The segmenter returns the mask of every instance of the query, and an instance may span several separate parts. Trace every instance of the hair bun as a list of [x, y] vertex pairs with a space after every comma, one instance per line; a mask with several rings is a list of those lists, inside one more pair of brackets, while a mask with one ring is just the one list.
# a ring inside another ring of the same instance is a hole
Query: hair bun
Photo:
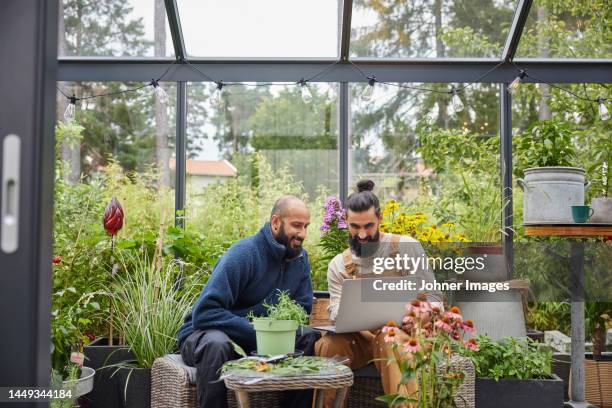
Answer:
[[369, 191], [373, 191], [375, 184], [372, 180], [362, 180], [357, 183], [357, 188], [358, 192]]

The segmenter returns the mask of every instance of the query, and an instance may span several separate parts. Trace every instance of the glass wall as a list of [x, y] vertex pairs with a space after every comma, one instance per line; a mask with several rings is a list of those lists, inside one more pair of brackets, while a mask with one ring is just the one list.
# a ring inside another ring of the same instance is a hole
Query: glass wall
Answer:
[[547, 0], [534, 0], [517, 51], [517, 57], [564, 58], [612, 58], [612, 30], [610, 30], [611, 6], [608, 1], [590, 0], [563, 2]]
[[341, 3], [337, 0], [269, 0], [251, 1], [229, 0], [178, 0], [177, 2], [188, 55], [198, 57], [334, 57], [338, 56], [339, 14]]
[[516, 4], [516, 0], [503, 0], [499, 1], [429, 0], [398, 2], [373, 2], [360, 0], [354, 2], [352, 19], [351, 42], [351, 57], [403, 58], [483, 57], [498, 57], [501, 53], [510, 25]]
[[[369, 85], [351, 85], [351, 117], [350, 184], [351, 189], [359, 179], [371, 179], [377, 184], [376, 191], [381, 199], [396, 216], [402, 213], [411, 216], [422, 212], [428, 219], [427, 223], [452, 225], [455, 235], [451, 234], [445, 239], [468, 239], [472, 241], [500, 241], [501, 189], [499, 173], [499, 86], [479, 84], [464, 89], [460, 95], [460, 103], [445, 92], [450, 89], [448, 84], [416, 84], [374, 85], [372, 97], [364, 101], [363, 96]], [[433, 92], [426, 92], [415, 88], [427, 88]], [[391, 203], [397, 202], [401, 209], [397, 209]]]
[[58, 27], [58, 56], [103, 56], [107, 57], [138, 56], [174, 57], [174, 52], [165, 10], [164, 0], [127, 0], [123, 1], [109, 0], [61, 0], [60, 5]]
[[186, 224], [204, 236], [211, 259], [237, 240], [255, 233], [269, 218], [273, 203], [284, 194], [292, 194], [304, 199], [311, 211], [311, 223], [305, 245], [310, 255], [315, 287], [326, 288], [326, 264], [318, 246], [324, 201], [328, 195], [338, 195], [338, 84], [308, 84], [308, 95], [305, 102], [299, 85], [274, 85], [256, 84], [233, 86], [225, 86], [220, 94], [211, 83], [188, 83], [188, 140]]

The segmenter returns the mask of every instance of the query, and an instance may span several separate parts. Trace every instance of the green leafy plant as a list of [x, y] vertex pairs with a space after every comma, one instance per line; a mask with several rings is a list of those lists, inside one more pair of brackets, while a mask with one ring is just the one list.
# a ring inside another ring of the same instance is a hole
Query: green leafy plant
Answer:
[[[65, 376], [55, 371], [52, 372], [51, 381], [51, 388], [58, 391], [62, 390], [70, 392], [70, 397], [62, 399], [55, 399], [51, 400], [50, 405], [51, 408], [73, 408], [77, 406], [76, 387], [75, 385], [81, 374], [81, 370], [79, 365], [71, 362], [66, 368], [66, 372]], [[70, 382], [67, 390], [64, 384], [64, 381]]]
[[477, 377], [500, 379], [542, 379], [551, 378], [552, 351], [548, 348], [535, 342], [528, 338], [519, 338], [505, 337], [499, 341], [495, 341], [484, 335], [479, 335], [478, 342], [480, 350], [476, 352], [468, 349], [461, 349], [460, 353], [471, 358], [474, 364]]
[[538, 121], [531, 125], [528, 130], [517, 137], [515, 142], [516, 158], [517, 158], [514, 170], [515, 175], [521, 176], [525, 169], [532, 167], [567, 166], [573, 166], [576, 160], [576, 150], [572, 138], [572, 130], [567, 122], [561, 122], [554, 120]]
[[547, 302], [541, 301], [529, 305], [526, 315], [527, 324], [533, 329], [543, 331], [558, 330], [569, 335], [571, 326], [570, 317], [570, 304], [567, 302]]
[[297, 322], [301, 325], [307, 324], [309, 317], [304, 308], [292, 299], [286, 291], [278, 290], [278, 299], [277, 303], [273, 304], [264, 303], [263, 305], [267, 312], [265, 317], [257, 317], [251, 312], [246, 316], [251, 320], [259, 318], [263, 318], [273, 320], [292, 320]]
[[310, 357], [289, 357], [277, 363], [265, 363], [258, 358], [248, 357], [225, 363], [220, 372], [224, 374], [231, 370], [243, 374], [249, 375], [249, 372], [254, 373], [264, 373], [272, 375], [289, 376], [315, 374], [327, 369], [341, 369], [345, 367], [324, 358]]
[[191, 307], [197, 295], [196, 287], [188, 287], [177, 285], [177, 278], [180, 274], [180, 264], [173, 260], [164, 264], [156, 257], [151, 262], [146, 254], [142, 254], [136, 259], [132, 259], [129, 263], [123, 262], [126, 273], [118, 277], [112, 291], [113, 302], [116, 307], [114, 318], [115, 325], [124, 335], [127, 343], [135, 355], [136, 360], [135, 367], [150, 368], [156, 358], [172, 352], [176, 347], [176, 335], [183, 322], [185, 311]]
[[69, 378], [71, 370], [74, 369], [75, 364], [70, 361], [71, 352], [82, 352], [84, 346], [88, 344], [93, 338], [91, 334], [92, 325], [95, 315], [99, 313], [100, 309], [100, 304], [95, 300], [97, 295], [102, 294], [97, 292], [86, 293], [79, 297], [75, 303], [69, 307], [59, 307], [62, 303], [65, 296], [77, 293], [75, 287], [70, 287], [54, 293], [52, 298], [54, 306], [51, 322], [52, 335], [51, 352], [52, 370], [62, 378]]
[[587, 334], [591, 336], [593, 343], [593, 355], [594, 359], [601, 359], [603, 348], [604, 350], [606, 339], [606, 333], [608, 325], [612, 325], [612, 302], [586, 302], [585, 307], [585, 326]]

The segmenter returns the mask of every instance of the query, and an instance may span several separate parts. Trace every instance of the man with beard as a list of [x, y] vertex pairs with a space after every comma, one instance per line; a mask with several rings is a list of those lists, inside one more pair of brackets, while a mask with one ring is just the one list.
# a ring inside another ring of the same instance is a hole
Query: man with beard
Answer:
[[[186, 364], [197, 368], [196, 384], [199, 408], [227, 408], [226, 391], [223, 380], [219, 380], [219, 370], [225, 362], [239, 357], [235, 351], [232, 342], [236, 343], [249, 354], [256, 349], [256, 338], [254, 329], [246, 317], [251, 312], [256, 316], [266, 316], [265, 304], [277, 304], [279, 291], [285, 291], [310, 314], [313, 296], [308, 255], [302, 247], [310, 221], [310, 214], [306, 204], [294, 196], [284, 196], [277, 200], [272, 210], [270, 220], [254, 235], [243, 239], [232, 245], [216, 264], [211, 276], [178, 333], [178, 342], [182, 358]], [[304, 351], [306, 355], [314, 355], [314, 345], [320, 335], [314, 331], [304, 329], [296, 339], [296, 348]], [[286, 406], [297, 406], [310, 407], [312, 398], [312, 391], [297, 391], [286, 394]]]
[[[398, 255], [418, 258], [424, 256], [424, 250], [418, 241], [411, 237], [381, 232], [379, 228], [382, 220], [382, 214], [378, 197], [373, 193], [374, 183], [370, 180], [363, 180], [357, 183], [357, 190], [348, 197], [346, 205], [347, 211], [346, 217], [349, 233], [349, 248], [333, 258], [329, 265], [327, 275], [330, 298], [328, 309], [330, 321], [335, 321], [340, 303], [343, 281], [347, 279], [357, 279], [362, 277], [383, 276], [398, 276], [405, 275], [406, 271], [391, 270], [379, 275], [372, 275], [371, 262], [373, 258], [394, 258]], [[365, 331], [354, 333], [325, 333], [315, 346], [316, 355], [325, 357], [344, 356], [349, 358], [348, 364], [353, 370], [364, 368], [372, 359], [387, 359], [390, 354], [390, 348], [384, 341], [384, 335], [379, 330], [374, 332]], [[383, 361], [375, 361], [380, 374], [385, 394], [396, 393], [401, 379], [401, 374], [395, 364], [388, 365]], [[433, 273], [428, 269], [420, 269], [410, 276], [417, 281], [421, 280], [434, 281]], [[324, 407], [332, 407], [335, 390], [325, 390]], [[437, 302], [437, 306], [442, 307], [442, 295], [438, 292], [426, 294], [430, 302]], [[416, 391], [416, 383], [406, 385], [406, 392]], [[398, 336], [407, 337], [398, 327]]]

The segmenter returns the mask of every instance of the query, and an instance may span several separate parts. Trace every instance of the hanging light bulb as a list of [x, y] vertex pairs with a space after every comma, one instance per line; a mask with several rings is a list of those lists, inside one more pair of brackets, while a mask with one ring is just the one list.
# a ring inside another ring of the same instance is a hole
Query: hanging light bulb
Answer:
[[516, 92], [519, 88], [522, 81], [527, 75], [526, 71], [524, 70], [520, 70], [519, 75], [511, 82], [507, 88], [508, 92], [512, 94]]
[[65, 123], [69, 123], [75, 120], [76, 107], [76, 103], [78, 99], [78, 97], [77, 99], [73, 93], [73, 96], [69, 97], [69, 103], [66, 109], [65, 108], [64, 117]]
[[222, 95], [222, 91], [224, 84], [222, 81], [217, 81], [216, 84], [215, 96], [217, 105], [219, 108], [223, 108], [224, 102]]
[[152, 79], [150, 83], [154, 88], [154, 92], [156, 97], [160, 102], [160, 103], [165, 104], [168, 102], [168, 95], [164, 89], [159, 85], [159, 81], [154, 79]]
[[298, 81], [299, 86], [300, 84], [301, 94], [302, 100], [306, 103], [308, 103], [312, 101], [313, 97], [308, 87], [307, 82], [305, 79], [300, 79], [300, 81]]
[[363, 90], [361, 94], [361, 100], [363, 101], [367, 101], [371, 100], [373, 93], [374, 89], [374, 85], [376, 81], [375, 76], [367, 76], [368, 80], [368, 86], [366, 86]]
[[451, 104], [452, 110], [453, 108], [453, 113], [455, 113], [463, 111], [464, 107], [464, 105], [459, 95], [459, 90], [456, 88], [452, 88], [450, 93], [452, 94]]
[[605, 99], [600, 97], [600, 98], [596, 99], [599, 105], [599, 111], [600, 119], [603, 120], [609, 120], [610, 118], [610, 114], [608, 109], [606, 106], [606, 101]]
[[476, 117], [476, 113], [473, 108], [470, 107], [468, 110], [468, 114], [471, 122], [474, 122]]
[[427, 113], [425, 119], [428, 123], [433, 124], [436, 120], [437, 122], [439, 111], [439, 106], [437, 102], [434, 102], [433, 106], [432, 107]]

